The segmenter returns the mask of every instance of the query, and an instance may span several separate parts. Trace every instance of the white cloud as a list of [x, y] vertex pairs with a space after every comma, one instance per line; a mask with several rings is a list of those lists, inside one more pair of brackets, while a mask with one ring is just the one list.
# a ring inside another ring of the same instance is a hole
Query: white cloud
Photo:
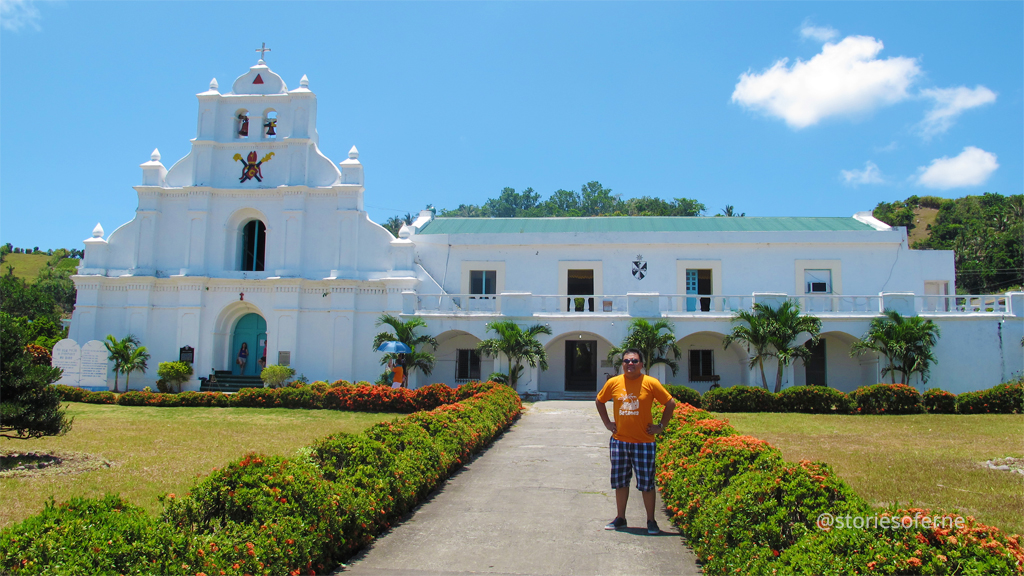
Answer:
[[920, 126], [923, 137], [928, 138], [947, 131], [962, 112], [971, 108], [995, 102], [997, 94], [983, 86], [979, 85], [972, 90], [964, 86], [944, 89], [929, 89], [921, 90], [921, 96], [935, 100], [935, 106], [927, 113]]
[[787, 59], [781, 59], [770, 68], [759, 74], [748, 72], [741, 75], [732, 95], [732, 101], [747, 107], [782, 119], [793, 128], [798, 129], [813, 125], [830, 116], [845, 116], [863, 113], [908, 99], [907, 89], [921, 71], [915, 58], [895, 57], [882, 60], [876, 57], [883, 48], [883, 43], [875, 38], [863, 36], [848, 36], [837, 44], [825, 43], [821, 52], [806, 62], [799, 60], [789, 67]]
[[994, 171], [999, 167], [996, 155], [973, 146], [967, 146], [960, 155], [953, 158], [944, 157], [933, 160], [928, 167], [920, 167], [917, 179], [917, 184], [930, 188], [939, 189], [946, 189], [969, 186], [977, 186], [985, 183]]
[[806, 22], [805, 22], [800, 31], [801, 37], [805, 39], [811, 39], [823, 42], [827, 42], [832, 40], [839, 35], [838, 30], [827, 26], [822, 27], [812, 25]]
[[845, 184], [853, 186], [857, 186], [863, 184], [881, 184], [886, 182], [877, 165], [870, 161], [867, 161], [863, 170], [841, 170], [840, 172]]
[[25, 27], [29, 27], [39, 31], [40, 28], [38, 22], [40, 18], [40, 12], [34, 5], [32, 0], [0, 0], [0, 25], [4, 29], [15, 32]]
[[875, 152], [881, 152], [885, 153], [895, 151], [898, 147], [898, 143], [895, 141], [891, 141], [888, 145], [880, 147], [875, 147]]

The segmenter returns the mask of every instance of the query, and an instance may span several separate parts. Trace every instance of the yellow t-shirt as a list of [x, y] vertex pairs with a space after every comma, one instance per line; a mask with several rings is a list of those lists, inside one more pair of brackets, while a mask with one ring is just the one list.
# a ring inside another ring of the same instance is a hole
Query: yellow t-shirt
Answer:
[[644, 375], [638, 378], [626, 379], [624, 375], [618, 375], [608, 380], [597, 396], [597, 400], [603, 403], [613, 399], [615, 424], [617, 430], [613, 437], [620, 441], [634, 443], [646, 443], [655, 442], [655, 437], [647, 432], [647, 426], [653, 423], [651, 408], [655, 399], [664, 406], [672, 397], [657, 379]]

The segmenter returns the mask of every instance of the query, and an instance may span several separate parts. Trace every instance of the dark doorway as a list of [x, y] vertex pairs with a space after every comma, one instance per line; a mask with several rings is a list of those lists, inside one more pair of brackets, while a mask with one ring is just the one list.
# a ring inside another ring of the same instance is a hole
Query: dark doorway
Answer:
[[814, 385], [827, 386], [826, 347], [826, 342], [824, 338], [820, 338], [817, 346], [812, 346], [805, 344], [811, 352], [811, 358], [805, 363], [805, 385]]
[[[686, 293], [689, 295], [693, 294], [700, 295], [712, 295], [712, 269], [686, 269]], [[705, 312], [710, 311], [711, 305], [711, 298], [687, 298], [687, 311], [693, 312], [699, 310]]]
[[566, 340], [565, 345], [565, 391], [596, 391], [597, 377], [597, 341], [589, 340]]
[[570, 296], [594, 296], [594, 272], [592, 269], [576, 270], [571, 269], [567, 271], [567, 294], [571, 297], [567, 299], [567, 307], [566, 311], [572, 311], [581, 312], [585, 311], [594, 312], [594, 297], [586, 298], [579, 297], [573, 298]]
[[241, 270], [246, 271], [264, 271], [265, 250], [266, 244], [266, 226], [262, 221], [254, 220], [247, 223], [243, 228], [242, 240], [243, 244]]

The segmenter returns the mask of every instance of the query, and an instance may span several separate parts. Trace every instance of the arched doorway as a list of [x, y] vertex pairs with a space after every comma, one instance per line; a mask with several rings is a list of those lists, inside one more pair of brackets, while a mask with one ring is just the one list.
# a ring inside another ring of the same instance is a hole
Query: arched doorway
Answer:
[[[233, 329], [231, 351], [232, 375], [259, 376], [262, 370], [260, 359], [265, 359], [267, 340], [267, 323], [263, 317], [255, 313], [248, 313], [238, 320]], [[238, 355], [243, 343], [246, 343], [249, 352], [248, 359], [243, 372], [237, 362]]]

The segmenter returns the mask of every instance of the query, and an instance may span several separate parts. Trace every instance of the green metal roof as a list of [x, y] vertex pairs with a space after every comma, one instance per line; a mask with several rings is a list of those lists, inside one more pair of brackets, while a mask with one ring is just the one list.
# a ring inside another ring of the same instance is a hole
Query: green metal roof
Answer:
[[875, 229], [851, 217], [582, 217], [578, 218], [436, 218], [420, 230], [418, 234], [491, 234], [514, 233], [597, 233], [630, 232], [741, 232], [814, 231], [870, 231]]

